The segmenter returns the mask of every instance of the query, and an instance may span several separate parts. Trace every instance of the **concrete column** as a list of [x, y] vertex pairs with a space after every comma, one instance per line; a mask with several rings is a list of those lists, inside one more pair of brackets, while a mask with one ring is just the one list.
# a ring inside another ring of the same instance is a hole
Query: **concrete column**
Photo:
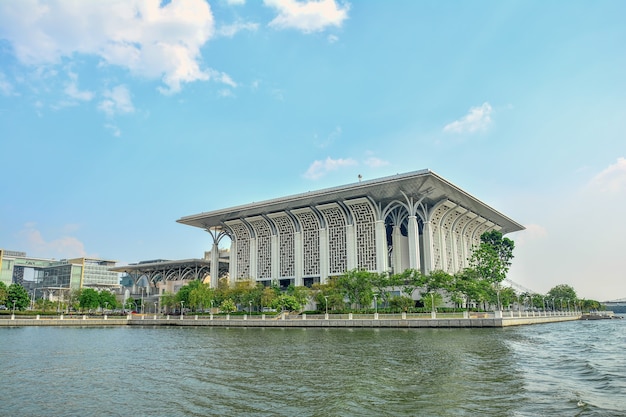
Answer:
[[347, 269], [350, 270], [354, 269], [360, 266], [358, 263], [358, 259], [356, 251], [356, 240], [355, 225], [351, 224], [346, 226], [346, 245], [347, 265]]
[[419, 230], [416, 216], [409, 216], [408, 221], [408, 235], [409, 257], [409, 268], [414, 269], [420, 271], [420, 258], [419, 235]]
[[392, 265], [394, 273], [399, 273], [404, 269], [402, 260], [403, 248], [403, 241], [400, 226], [393, 226], [392, 235]]
[[376, 268], [379, 273], [387, 272], [389, 267], [388, 263], [388, 259], [386, 231], [384, 221], [379, 220], [375, 222], [375, 230], [376, 252]]
[[271, 276], [272, 280], [276, 280], [280, 278], [280, 266], [279, 235], [271, 235], [270, 238], [271, 263]]
[[231, 241], [230, 251], [229, 266], [229, 276], [232, 281], [237, 275], [237, 243], [235, 238], [234, 237]]
[[[258, 257], [257, 242], [256, 238], [250, 238], [250, 258], [249, 260], [250, 264], [249, 268], [250, 272], [250, 278], [257, 279], [258, 274], [257, 269], [258, 271]], [[248, 277], [243, 277], [246, 278]]]
[[304, 255], [303, 250], [302, 232], [294, 232], [294, 259], [295, 281], [295, 286], [302, 286], [303, 284]]
[[216, 289], [218, 285], [219, 265], [219, 251], [218, 244], [215, 240], [212, 245], [211, 254], [211, 264], [210, 268], [211, 282], [211, 287]]
[[321, 228], [319, 231], [319, 256], [320, 278], [320, 284], [326, 284], [328, 279], [329, 271], [329, 259], [328, 238], [327, 229]]
[[428, 274], [431, 272], [433, 265], [432, 230], [431, 224], [430, 220], [424, 223], [423, 234], [423, 239], [424, 261], [424, 273]]

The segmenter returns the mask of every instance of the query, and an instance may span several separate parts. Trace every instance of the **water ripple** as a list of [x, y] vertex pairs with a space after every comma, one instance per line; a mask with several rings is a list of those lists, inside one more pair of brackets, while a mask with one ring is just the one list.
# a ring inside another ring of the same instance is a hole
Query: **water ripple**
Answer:
[[604, 321], [597, 323], [574, 322], [501, 329], [353, 329], [165, 328], [28, 328], [0, 329], [0, 377], [5, 383], [0, 410], [2, 415], [23, 416], [231, 416], [476, 416], [623, 416], [626, 405], [623, 394], [626, 390], [625, 326], [622, 321]]

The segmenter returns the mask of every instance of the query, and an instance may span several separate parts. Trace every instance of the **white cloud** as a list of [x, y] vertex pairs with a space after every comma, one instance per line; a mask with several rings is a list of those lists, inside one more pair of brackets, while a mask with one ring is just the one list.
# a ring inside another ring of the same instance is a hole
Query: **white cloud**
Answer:
[[611, 165], [595, 176], [592, 180], [590, 185], [602, 192], [613, 194], [626, 190], [626, 158], [622, 157], [619, 157], [616, 163]]
[[316, 134], [314, 135], [314, 139], [316, 143], [316, 145], [320, 148], [325, 148], [329, 146], [338, 140], [341, 136], [342, 132], [342, 127], [338, 126], [329, 133], [325, 139], [320, 141], [318, 135]]
[[13, 86], [7, 79], [4, 73], [0, 72], [0, 94], [7, 96], [13, 95], [14, 94], [14, 90]]
[[542, 226], [538, 224], [524, 224], [525, 230], [512, 234], [512, 237], [516, 244], [516, 248], [522, 245], [532, 244], [534, 241], [546, 238], [548, 235], [548, 231]]
[[174, 0], [162, 6], [158, 0], [103, 0], [77, 1], [61, 0], [53, 2], [38, 0], [21, 0], [10, 2], [0, 2], [0, 37], [9, 40], [19, 61], [28, 65], [43, 65], [56, 64], [80, 54], [96, 56], [101, 60], [101, 64], [117, 66], [127, 69], [133, 74], [152, 79], [161, 79], [165, 86], [161, 92], [174, 93], [180, 90], [182, 84], [211, 78], [211, 72], [200, 67], [200, 49], [214, 34], [214, 20], [209, 4], [203, 0]]
[[322, 31], [330, 26], [341, 27], [344, 21], [348, 18], [349, 4], [338, 5], [334, 0], [312, 0], [303, 2], [295, 0], [264, 0], [264, 4], [277, 10], [279, 14], [268, 25], [280, 29], [295, 29], [307, 33]]
[[64, 91], [68, 96], [74, 99], [81, 101], [89, 101], [93, 98], [94, 94], [89, 91], [80, 91], [75, 83], [71, 83], [66, 86]]
[[270, 95], [276, 100], [280, 101], [284, 101], [284, 91], [280, 89], [274, 89], [270, 91]]
[[124, 85], [119, 85], [110, 90], [105, 91], [103, 95], [106, 98], [99, 104], [98, 108], [109, 116], [113, 116], [119, 114], [131, 113], [135, 110], [131, 100], [130, 93]]
[[389, 162], [373, 156], [366, 159], [365, 158], [364, 164], [369, 167], [373, 168], [377, 168], [385, 166], [389, 164]]
[[344, 159], [333, 159], [327, 156], [326, 160], [321, 161], [319, 160], [314, 161], [305, 173], [304, 176], [306, 178], [315, 180], [321, 178], [329, 172], [337, 170], [344, 167], [353, 166], [359, 164], [354, 160], [350, 158]]
[[234, 97], [234, 93], [229, 89], [221, 89], [218, 93], [219, 96], [222, 97]]
[[114, 137], [119, 137], [121, 136], [121, 131], [117, 125], [109, 123], [107, 123], [103, 126], [107, 129], [110, 130]]
[[36, 228], [36, 224], [32, 223], [26, 223], [24, 227], [18, 234], [22, 241], [21, 243], [27, 252], [36, 254], [42, 257], [67, 258], [84, 257], [88, 256], [85, 250], [84, 245], [80, 240], [72, 236], [64, 236], [48, 241], [43, 237], [41, 232]]
[[227, 4], [229, 5], [238, 6], [243, 5], [245, 4], [245, 0], [227, 0]]
[[216, 33], [225, 37], [232, 37], [239, 32], [245, 30], [254, 32], [258, 29], [259, 25], [258, 23], [246, 22], [234, 22], [236, 23], [221, 26]]
[[453, 133], [474, 133], [474, 132], [486, 129], [491, 123], [491, 119], [492, 107], [487, 101], [479, 107], [474, 107], [470, 108], [469, 113], [460, 119], [450, 123], [443, 127], [443, 131]]
[[210, 70], [211, 76], [216, 79], [218, 80], [222, 83], [230, 86], [231, 87], [235, 88], [237, 87], [237, 83], [233, 81], [231, 77], [227, 74], [218, 72], [219, 71]]
[[81, 101], [90, 101], [94, 96], [93, 92], [87, 91], [82, 91], [78, 89], [78, 77], [75, 73], [70, 73], [70, 82], [66, 86], [64, 91], [66, 95], [73, 99]]

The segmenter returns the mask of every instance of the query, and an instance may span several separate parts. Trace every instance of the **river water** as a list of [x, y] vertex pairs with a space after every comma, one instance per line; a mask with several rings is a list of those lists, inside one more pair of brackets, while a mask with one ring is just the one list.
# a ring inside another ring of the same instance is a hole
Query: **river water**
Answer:
[[0, 416], [417, 416], [626, 416], [626, 319], [556, 323], [500, 329], [310, 329], [175, 327], [120, 327], [98, 328], [48, 327], [0, 328]]

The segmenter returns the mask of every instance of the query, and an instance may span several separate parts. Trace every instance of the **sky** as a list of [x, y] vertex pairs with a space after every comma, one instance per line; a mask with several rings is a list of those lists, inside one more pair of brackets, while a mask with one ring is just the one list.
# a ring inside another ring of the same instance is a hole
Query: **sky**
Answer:
[[540, 294], [561, 283], [573, 286], [579, 297], [605, 301], [626, 298], [626, 276], [623, 259], [626, 248], [626, 53], [626, 1], [612, 1], [442, 1], [240, 0], [102, 0], [82, 1], [0, 0], [0, 247], [46, 258], [98, 257], [124, 264], [145, 260], [200, 258], [212, 245], [207, 232], [175, 222], [184, 216], [350, 183], [428, 168], [526, 227], [524, 231], [506, 235], [516, 243], [509, 279]]

